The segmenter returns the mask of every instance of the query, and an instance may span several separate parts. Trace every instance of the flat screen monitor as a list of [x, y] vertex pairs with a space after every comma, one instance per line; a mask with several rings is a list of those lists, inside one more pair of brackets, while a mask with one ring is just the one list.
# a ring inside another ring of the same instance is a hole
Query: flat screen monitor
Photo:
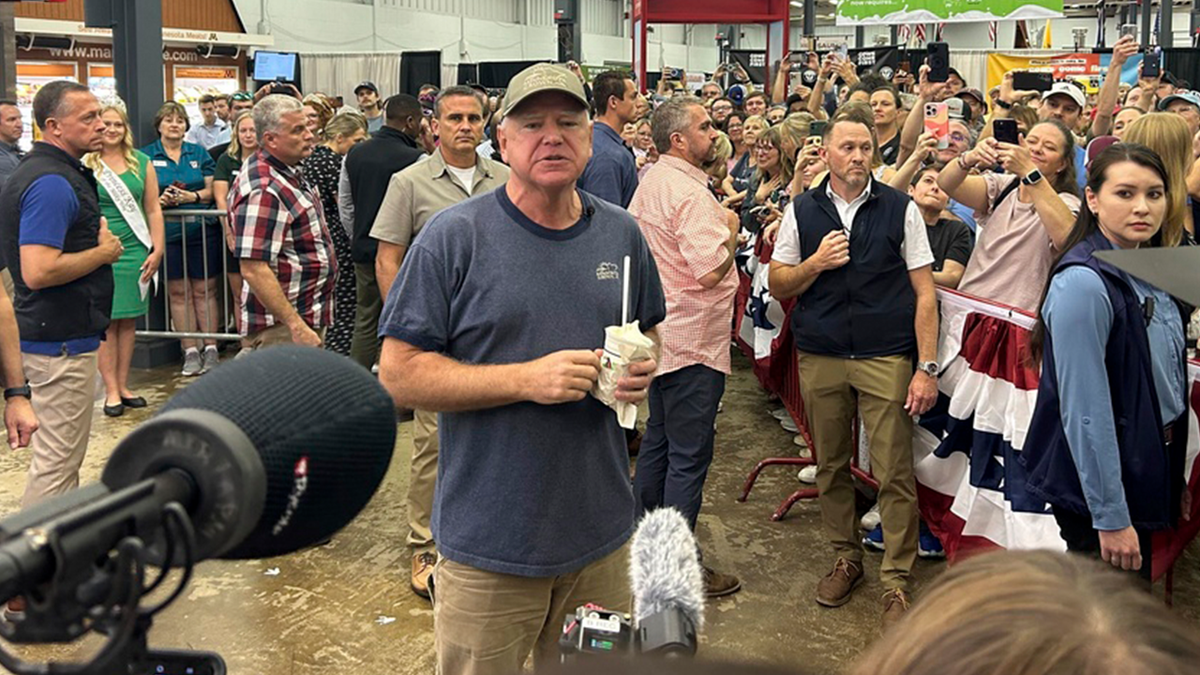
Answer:
[[266, 81], [281, 80], [292, 82], [296, 80], [296, 72], [298, 55], [294, 53], [262, 51], [255, 52], [253, 78], [258, 81]]

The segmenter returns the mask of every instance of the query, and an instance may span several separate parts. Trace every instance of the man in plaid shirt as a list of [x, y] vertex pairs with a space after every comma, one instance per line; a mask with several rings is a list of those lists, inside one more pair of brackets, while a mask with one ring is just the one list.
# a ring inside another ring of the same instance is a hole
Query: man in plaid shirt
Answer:
[[260, 141], [258, 153], [251, 157], [231, 187], [228, 215], [235, 242], [234, 254], [241, 260], [243, 287], [242, 331], [252, 348], [289, 343], [320, 347], [325, 329], [332, 321], [337, 266], [331, 239], [325, 226], [320, 197], [299, 172], [298, 164], [312, 152], [314, 140], [299, 100], [287, 95], [267, 95], [254, 107], [253, 116]]

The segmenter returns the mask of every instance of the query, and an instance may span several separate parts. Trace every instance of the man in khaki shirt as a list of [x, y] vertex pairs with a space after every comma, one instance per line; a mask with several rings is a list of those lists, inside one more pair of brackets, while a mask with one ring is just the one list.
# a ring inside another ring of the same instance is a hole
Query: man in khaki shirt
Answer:
[[[475, 150], [483, 137], [484, 118], [480, 99], [472, 89], [461, 85], [443, 90], [436, 99], [432, 130], [441, 143], [435, 152], [392, 176], [370, 234], [379, 244], [376, 259], [376, 277], [382, 297], [387, 297], [409, 246], [425, 223], [437, 212], [472, 196], [491, 191], [507, 182], [509, 167], [478, 155]], [[411, 586], [418, 595], [429, 599], [428, 580], [437, 559], [430, 524], [436, 478], [438, 445], [436, 413], [417, 410], [414, 414], [413, 448], [407, 504], [410, 528], [408, 543], [412, 550]]]

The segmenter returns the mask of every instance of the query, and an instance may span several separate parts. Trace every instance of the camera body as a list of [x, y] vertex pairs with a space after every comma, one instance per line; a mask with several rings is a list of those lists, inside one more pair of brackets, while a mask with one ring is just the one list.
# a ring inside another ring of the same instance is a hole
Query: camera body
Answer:
[[563, 632], [559, 642], [561, 658], [564, 663], [578, 659], [654, 655], [691, 656], [695, 654], [697, 643], [697, 632], [690, 619], [680, 609], [667, 609], [653, 614], [636, 624], [630, 615], [605, 609], [596, 605], [589, 604], [577, 608], [574, 614], [565, 617]]

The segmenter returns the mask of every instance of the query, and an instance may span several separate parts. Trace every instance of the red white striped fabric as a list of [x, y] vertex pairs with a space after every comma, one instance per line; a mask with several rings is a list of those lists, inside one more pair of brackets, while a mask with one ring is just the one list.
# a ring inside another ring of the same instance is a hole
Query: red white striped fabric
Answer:
[[998, 22], [994, 21], [990, 21], [988, 25], [988, 40], [993, 43], [994, 48], [997, 42]]

